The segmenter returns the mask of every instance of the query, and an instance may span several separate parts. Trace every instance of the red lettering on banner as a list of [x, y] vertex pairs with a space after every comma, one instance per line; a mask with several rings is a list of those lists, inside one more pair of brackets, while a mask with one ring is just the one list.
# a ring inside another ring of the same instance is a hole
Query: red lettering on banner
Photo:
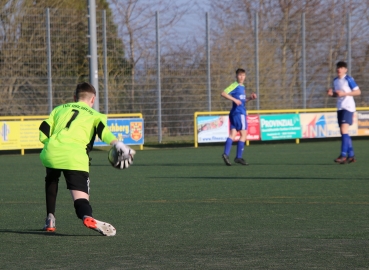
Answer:
[[[247, 140], [251, 140], [249, 141], [255, 140], [259, 140], [261, 139], [260, 132], [260, 120], [259, 115], [247, 115], [248, 131]], [[238, 131], [234, 141], [239, 141], [240, 137], [240, 133]]]

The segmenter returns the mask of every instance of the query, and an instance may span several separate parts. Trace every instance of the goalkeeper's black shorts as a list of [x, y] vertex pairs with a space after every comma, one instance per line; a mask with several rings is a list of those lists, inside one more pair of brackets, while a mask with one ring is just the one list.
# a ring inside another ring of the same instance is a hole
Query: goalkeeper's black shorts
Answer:
[[90, 182], [89, 177], [89, 173], [84, 171], [72, 170], [58, 169], [50, 168], [46, 168], [46, 174], [45, 181], [48, 182], [58, 182], [61, 175], [61, 172], [63, 172], [66, 181], [67, 187], [67, 189], [72, 190], [76, 190], [84, 192], [88, 194], [89, 194], [89, 190], [90, 188], [89, 186]]

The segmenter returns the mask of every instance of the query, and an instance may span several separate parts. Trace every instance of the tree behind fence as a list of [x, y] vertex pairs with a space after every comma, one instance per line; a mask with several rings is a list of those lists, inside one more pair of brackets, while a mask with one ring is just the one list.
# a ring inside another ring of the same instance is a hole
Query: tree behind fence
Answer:
[[[278, 109], [303, 108], [303, 96], [302, 39], [303, 9], [275, 12], [265, 9], [257, 11], [245, 9], [238, 13], [225, 9], [223, 5], [213, 5], [210, 15], [211, 29], [210, 34], [211, 58], [211, 92], [212, 110], [229, 110], [230, 103], [220, 98], [220, 92], [234, 80], [235, 68], [244, 67], [247, 71], [247, 89], [256, 90], [255, 49], [256, 36], [254, 16], [258, 16], [259, 86], [260, 91], [259, 100], [260, 109]], [[0, 47], [0, 115], [36, 115], [48, 113], [46, 9], [27, 9], [1, 14]], [[148, 138], [158, 136], [157, 72], [154, 37], [156, 24], [149, 24], [151, 31], [145, 30], [145, 45], [141, 42], [133, 49], [140, 52], [141, 58], [132, 60], [125, 51], [128, 45], [121, 32], [118, 14], [107, 11], [107, 75], [103, 71], [103, 34], [102, 11], [97, 11], [100, 97], [100, 111], [104, 112], [104, 100], [108, 98], [109, 113], [143, 112], [145, 120], [145, 133]], [[327, 99], [325, 91], [330, 85], [335, 74], [334, 65], [337, 60], [347, 60], [347, 46], [352, 46], [352, 73], [363, 92], [362, 96], [356, 99], [358, 106], [368, 106], [369, 98], [366, 90], [369, 80], [365, 75], [368, 67], [369, 29], [368, 20], [358, 20], [360, 13], [352, 14], [351, 27], [348, 27], [346, 13], [341, 16], [332, 16], [340, 10], [333, 10], [328, 13], [305, 13], [306, 61], [306, 108], [331, 107], [335, 105], [333, 99]], [[196, 32], [196, 37], [183, 40], [168, 37], [172, 34], [161, 30], [162, 47], [161, 51], [162, 129], [164, 142], [174, 136], [193, 136], [193, 112], [207, 110], [207, 70], [205, 26], [205, 13]], [[73, 91], [77, 83], [88, 79], [88, 53], [87, 20], [84, 13], [74, 10], [50, 9], [50, 18], [53, 106], [72, 101]], [[104, 77], [108, 83], [108, 97], [104, 95]], [[256, 102], [247, 104], [249, 109], [256, 109]], [[224, 17], [225, 11], [237, 15]], [[352, 38], [346, 39], [349, 30]]]

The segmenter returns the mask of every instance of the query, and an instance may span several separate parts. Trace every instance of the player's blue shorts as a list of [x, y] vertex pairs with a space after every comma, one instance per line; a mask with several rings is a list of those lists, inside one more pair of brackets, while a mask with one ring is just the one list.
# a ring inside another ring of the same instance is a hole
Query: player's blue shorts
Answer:
[[347, 123], [347, 124], [352, 125], [353, 121], [353, 118], [354, 112], [352, 112], [345, 110], [338, 110], [337, 113], [338, 125], [340, 126]]
[[240, 114], [231, 114], [229, 115], [230, 123], [230, 129], [235, 129], [238, 131], [243, 130], [247, 130], [248, 126], [247, 124], [246, 115]]

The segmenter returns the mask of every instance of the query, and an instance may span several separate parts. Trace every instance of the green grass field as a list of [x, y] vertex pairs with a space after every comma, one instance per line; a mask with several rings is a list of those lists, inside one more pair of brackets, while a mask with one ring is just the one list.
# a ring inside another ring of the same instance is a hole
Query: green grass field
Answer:
[[[247, 167], [237, 166], [226, 167], [220, 157], [223, 148], [219, 146], [202, 146], [198, 148], [162, 149], [138, 151], [134, 165], [127, 170], [121, 171], [109, 167], [106, 151], [93, 151], [91, 173], [91, 204], [96, 218], [112, 223], [117, 229], [116, 237], [104, 237], [84, 227], [75, 215], [72, 201], [63, 178], [60, 181], [56, 215], [57, 233], [45, 233], [41, 231], [46, 214], [44, 200], [44, 170], [37, 154], [15, 155], [1, 155], [0, 202], [0, 269], [217, 269], [369, 269], [369, 141], [354, 141], [358, 162], [350, 165], [337, 165], [332, 162], [339, 152], [340, 142], [324, 141], [312, 142], [259, 145], [252, 145], [246, 148], [245, 155], [251, 165]], [[232, 150], [232, 157], [235, 152], [235, 145]]]

